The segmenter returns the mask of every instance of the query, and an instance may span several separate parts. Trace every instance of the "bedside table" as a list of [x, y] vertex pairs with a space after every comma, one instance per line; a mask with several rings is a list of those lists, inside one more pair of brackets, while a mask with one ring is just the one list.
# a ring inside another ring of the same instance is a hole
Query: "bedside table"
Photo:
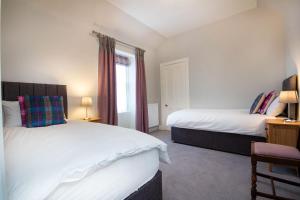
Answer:
[[[285, 122], [283, 118], [278, 118], [276, 119], [267, 119], [266, 121], [267, 141], [268, 143], [279, 144], [288, 146], [297, 147], [298, 145], [299, 134], [300, 126], [300, 121], [292, 122]], [[272, 171], [272, 164], [269, 165], [269, 170]], [[297, 170], [297, 175], [298, 173], [298, 168]]]
[[268, 143], [271, 143], [284, 145], [288, 146], [297, 147], [298, 143], [299, 134], [300, 126], [300, 121], [292, 122], [286, 122], [281, 118], [277, 118], [279, 119], [267, 119], [266, 121], [267, 139]]
[[94, 118], [90, 118], [86, 120], [87, 119], [81, 119], [84, 121], [90, 122], [101, 123], [101, 118], [95, 117]]
[[101, 118], [97, 118], [99, 117], [95, 118], [91, 118], [87, 120], [90, 122], [101, 123]]

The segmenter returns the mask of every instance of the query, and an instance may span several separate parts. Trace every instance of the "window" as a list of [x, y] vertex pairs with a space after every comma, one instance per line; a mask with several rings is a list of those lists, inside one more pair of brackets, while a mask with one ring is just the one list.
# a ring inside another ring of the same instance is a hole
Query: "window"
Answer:
[[124, 48], [123, 46], [119, 46], [116, 50], [116, 78], [117, 100], [118, 122], [118, 126], [129, 128], [135, 128], [135, 124], [136, 96], [136, 71], [135, 52], [130, 49]]
[[119, 64], [116, 64], [116, 73], [117, 91], [117, 107], [118, 113], [121, 113], [128, 112], [128, 66]]

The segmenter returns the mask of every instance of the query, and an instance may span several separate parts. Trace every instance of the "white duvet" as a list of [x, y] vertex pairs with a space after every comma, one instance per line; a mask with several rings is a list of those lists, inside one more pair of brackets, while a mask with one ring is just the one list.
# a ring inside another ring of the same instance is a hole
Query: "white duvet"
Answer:
[[120, 159], [124, 158], [155, 149], [159, 151], [160, 161], [169, 162], [166, 144], [151, 136], [137, 131], [95, 123], [91, 123], [71, 121], [66, 124], [39, 128], [25, 128], [21, 127], [9, 128], [5, 128], [5, 146], [8, 192], [9, 199], [18, 200], [38, 200], [45, 199], [61, 185], [65, 183], [77, 182]]
[[249, 110], [223, 110], [201, 109], [185, 109], [170, 114], [167, 119], [167, 126], [174, 127], [192, 129], [211, 131], [218, 132], [235, 133], [239, 134], [260, 136], [265, 137], [265, 120], [272, 117], [266, 115], [256, 114], [249, 114]]

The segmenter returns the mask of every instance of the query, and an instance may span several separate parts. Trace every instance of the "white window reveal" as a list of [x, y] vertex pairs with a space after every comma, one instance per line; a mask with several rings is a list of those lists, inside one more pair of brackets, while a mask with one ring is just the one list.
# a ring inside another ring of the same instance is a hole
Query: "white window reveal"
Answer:
[[116, 64], [116, 68], [117, 90], [117, 107], [118, 113], [121, 113], [128, 112], [128, 89], [129, 85], [128, 80], [128, 69], [129, 67], [124, 65]]
[[117, 101], [118, 121], [118, 125], [123, 127], [130, 128], [135, 128], [135, 110], [136, 102], [135, 98], [136, 86], [136, 71], [135, 54], [118, 49], [116, 51], [116, 75], [117, 97]]

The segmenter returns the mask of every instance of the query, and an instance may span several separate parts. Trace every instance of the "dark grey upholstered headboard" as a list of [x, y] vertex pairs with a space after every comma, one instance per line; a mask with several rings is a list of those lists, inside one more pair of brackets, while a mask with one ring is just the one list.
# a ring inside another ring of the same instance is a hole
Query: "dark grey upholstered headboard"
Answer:
[[[297, 75], [292, 75], [294, 76], [291, 76], [284, 80], [282, 84], [282, 89], [283, 91], [294, 90], [298, 91], [298, 80]], [[295, 117], [297, 117], [298, 111], [298, 104], [295, 104], [291, 105], [291, 113], [295, 115]], [[285, 112], [286, 114], [287, 112], [287, 107]]]
[[68, 109], [67, 90], [67, 86], [65, 85], [48, 84], [32, 83], [11, 82], [9, 82], [3, 81], [1, 87], [2, 85], [2, 99], [8, 101], [15, 101], [17, 100], [17, 96], [29, 95], [36, 96], [63, 96], [64, 105], [64, 109], [66, 117], [68, 117]]

